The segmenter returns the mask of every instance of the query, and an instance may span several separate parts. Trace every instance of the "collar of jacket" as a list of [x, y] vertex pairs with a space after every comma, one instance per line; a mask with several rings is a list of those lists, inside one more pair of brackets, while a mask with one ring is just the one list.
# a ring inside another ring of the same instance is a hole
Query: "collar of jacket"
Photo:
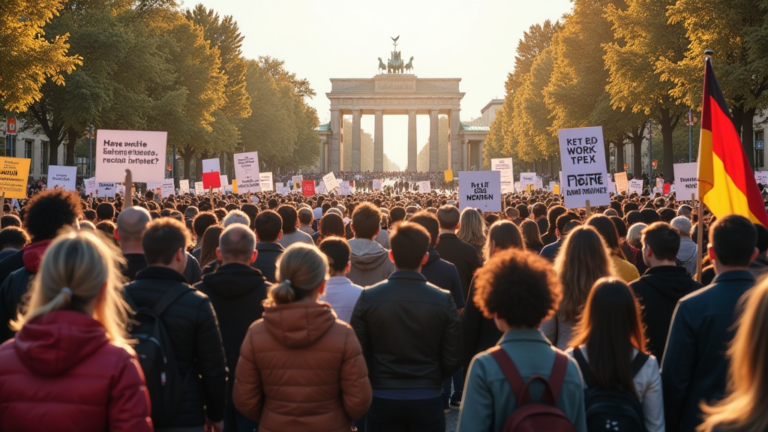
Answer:
[[281, 244], [277, 243], [259, 242], [256, 246], [256, 250], [259, 251], [276, 251], [283, 252], [284, 250], [283, 246]]
[[681, 266], [665, 265], [661, 265], [663, 266], [658, 266], [650, 268], [646, 270], [645, 275], [661, 274], [670, 273], [675, 273], [686, 274], [687, 272], [686, 268]]
[[717, 283], [735, 281], [750, 281], [755, 282], [755, 277], [747, 270], [731, 270], [733, 271], [728, 271], [719, 275], [717, 275], [713, 281], [713, 283]]
[[326, 283], [326, 287], [331, 286], [343, 286], [352, 285], [352, 281], [345, 276], [333, 276], [328, 279]]
[[499, 343], [501, 345], [508, 343], [524, 341], [527, 342], [540, 342], [549, 345], [551, 345], [545, 338], [539, 329], [529, 329], [526, 328], [522, 329], [516, 329], [506, 332]]
[[391, 274], [389, 278], [390, 280], [395, 279], [401, 279], [399, 280], [406, 279], [417, 280], [427, 282], [427, 279], [421, 273], [411, 270], [396, 270]]
[[448, 238], [453, 239], [458, 238], [456, 234], [452, 233], [440, 233], [438, 237], [443, 238]]
[[174, 281], [188, 283], [188, 282], [184, 275], [170, 268], [157, 266], [151, 266], [139, 271], [136, 275], [136, 280], [149, 279], [172, 280]]

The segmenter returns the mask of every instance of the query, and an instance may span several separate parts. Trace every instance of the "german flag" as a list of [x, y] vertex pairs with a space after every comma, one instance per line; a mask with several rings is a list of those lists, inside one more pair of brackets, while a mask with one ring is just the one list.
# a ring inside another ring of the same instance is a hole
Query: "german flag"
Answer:
[[740, 141], [740, 138], [732, 122], [726, 102], [713, 71], [711, 60], [708, 56], [705, 61], [705, 72], [700, 136], [698, 177], [699, 187], [699, 198], [717, 218], [732, 214], [745, 216], [755, 223], [768, 227], [768, 216], [751, 167]]

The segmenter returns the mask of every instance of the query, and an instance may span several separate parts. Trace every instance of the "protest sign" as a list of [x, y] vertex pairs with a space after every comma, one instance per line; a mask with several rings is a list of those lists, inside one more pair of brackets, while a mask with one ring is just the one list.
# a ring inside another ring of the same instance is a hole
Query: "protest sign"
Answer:
[[205, 193], [205, 189], [202, 181], [198, 182], [194, 182], [195, 190], [195, 195], [199, 196], [204, 194]]
[[116, 184], [109, 182], [98, 182], [97, 189], [98, 190], [97, 195], [99, 197], [114, 198], [116, 191]]
[[632, 193], [636, 193], [638, 195], [642, 195], [643, 189], [643, 180], [639, 179], [634, 179], [629, 181], [628, 186], [628, 192], [631, 196]]
[[663, 189], [664, 179], [660, 177], [657, 177], [655, 183], [656, 183], [656, 187], [661, 189], [662, 187]]
[[522, 188], [520, 182], [515, 182], [514, 184], [515, 190], [520, 191], [518, 190], [522, 190]]
[[307, 181], [302, 181], [301, 185], [302, 187], [302, 194], [305, 196], [311, 196], [315, 195], [315, 185], [314, 180], [305, 180]]
[[562, 129], [558, 130], [563, 178], [562, 187], [564, 194], [564, 203], [566, 208], [586, 207], [586, 201], [590, 201], [590, 206], [608, 205], [610, 201], [610, 191], [606, 182], [606, 175], [605, 150], [603, 141], [602, 126], [570, 129]]
[[292, 180], [294, 185], [294, 188], [299, 188], [295, 185], [301, 185], [303, 181], [303, 175], [299, 175], [295, 176], [292, 176]]
[[344, 181], [339, 184], [339, 195], [345, 196], [350, 194], [350, 186], [349, 182]]
[[232, 192], [235, 194], [238, 194], [239, 189], [238, 184], [236, 179], [233, 179], [231, 184], [232, 188]]
[[174, 179], [170, 178], [172, 179], [165, 179], [162, 184], [161, 189], [162, 187], [161, 197], [166, 198], [170, 196], [175, 194], [175, 184]]
[[606, 175], [606, 182], [608, 189], [609, 193], [615, 193], [616, 189], [616, 184], [612, 181], [610, 172], [609, 174], [608, 172]]
[[210, 159], [204, 159], [202, 162], [202, 172], [204, 173], [217, 172], [221, 172], [220, 166], [220, 162], [219, 158], [214, 158]]
[[675, 164], [673, 165], [675, 177], [675, 187], [676, 195], [679, 200], [689, 200], [692, 193], [698, 198], [698, 163], [684, 163], [682, 164]]
[[230, 185], [229, 184], [229, 180], [227, 175], [220, 175], [220, 184], [221, 184], [219, 192], [221, 193], [222, 191], [226, 192], [228, 189]]
[[316, 186], [315, 191], [315, 193], [320, 195], [329, 193], [328, 192], [328, 189], [327, 189], [325, 184], [324, 181], [322, 181]]
[[419, 181], [418, 183], [419, 193], [431, 193], [431, 185], [430, 181]]
[[340, 185], [339, 184], [333, 172], [330, 172], [324, 176], [323, 177], [323, 182], [327, 190], [327, 191], [331, 191], [338, 187]]
[[202, 185], [206, 191], [212, 188], [221, 188], [221, 178], [218, 172], [204, 172], [202, 175]]
[[543, 189], [543, 182], [542, 178], [537, 176], [534, 183], [536, 189], [538, 190]]
[[533, 184], [527, 184], [525, 188], [525, 193], [527, 194], [531, 194], [535, 192], [535, 185]]
[[484, 212], [497, 212], [501, 211], [501, 179], [499, 171], [465, 171], [459, 173], [459, 204], [461, 209], [468, 207], [473, 207], [481, 210]]
[[446, 182], [450, 182], [453, 181], [453, 175], [452, 170], [445, 170], [444, 173], [444, 178]]
[[65, 190], [76, 191], [76, 183], [77, 167], [71, 166], [62, 166], [50, 165], [49, 167], [47, 183], [47, 188], [50, 189], [57, 187], [61, 187]]
[[287, 187], [285, 186], [281, 186], [277, 188], [277, 190], [280, 195], [285, 195], [283, 196], [290, 194], [291, 190]]
[[532, 184], [535, 188], [536, 178], [536, 173], [534, 172], [530, 172], [526, 173], [521, 173], [520, 176], [520, 186], [522, 190], [526, 190], [528, 184]]
[[[242, 153], [234, 154], [235, 175], [237, 180], [237, 188], [241, 193], [256, 192], [261, 192], [258, 152]], [[234, 190], [234, 182], [233, 184], [233, 192]]]
[[551, 191], [555, 190], [554, 189], [554, 187], [557, 183], [554, 181], [550, 181], [548, 186], [548, 190]]
[[85, 179], [84, 181], [86, 190], [86, 194], [89, 195], [96, 194], [97, 192], [97, 184], [95, 178], [91, 178], [89, 179]]
[[501, 174], [501, 193], [510, 193], [514, 192], [514, 184], [513, 163], [512, 158], [500, 158], [496, 159], [491, 159], [491, 171], [499, 171]]
[[180, 190], [182, 194], [186, 194], [190, 193], [189, 181], [188, 179], [184, 179], [179, 181]]
[[274, 191], [273, 183], [273, 179], [272, 172], [268, 172], [264, 173], [260, 173], [260, 183], [261, 191], [263, 192]]
[[15, 198], [19, 199], [27, 197], [27, 183], [29, 178], [29, 174], [31, 159], [21, 158], [0, 157], [0, 192], [5, 193], [4, 198]]
[[553, 192], [555, 195], [559, 195], [560, 193], [560, 186], [559, 184], [555, 184], [553, 188]]
[[629, 186], [626, 172], [620, 172], [614, 174], [614, 178], [616, 185], [616, 189], [619, 193], [627, 191]]
[[764, 186], [768, 186], [768, 171], [756, 171], [755, 174], [756, 182], [763, 185]]
[[372, 189], [375, 190], [382, 190], [382, 181], [380, 180], [373, 180], [372, 185]]
[[95, 177], [98, 182], [124, 182], [126, 168], [131, 170], [133, 182], [161, 182], [165, 175], [165, 168], [167, 132], [114, 130], [96, 130]]

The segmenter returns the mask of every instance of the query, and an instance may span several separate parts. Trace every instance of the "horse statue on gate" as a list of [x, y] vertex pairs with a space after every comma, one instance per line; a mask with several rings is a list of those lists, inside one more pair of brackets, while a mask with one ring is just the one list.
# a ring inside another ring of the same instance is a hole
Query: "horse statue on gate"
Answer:
[[403, 62], [401, 58], [401, 53], [398, 51], [393, 51], [391, 57], [388, 61], [388, 73], [403, 73]]
[[412, 56], [407, 64], [405, 64], [404, 68], [406, 72], [412, 71], [413, 67], [413, 63], [414, 57]]
[[385, 71], [387, 70], [387, 65], [385, 65], [380, 57], [378, 57], [379, 64], [378, 66], [378, 70]]

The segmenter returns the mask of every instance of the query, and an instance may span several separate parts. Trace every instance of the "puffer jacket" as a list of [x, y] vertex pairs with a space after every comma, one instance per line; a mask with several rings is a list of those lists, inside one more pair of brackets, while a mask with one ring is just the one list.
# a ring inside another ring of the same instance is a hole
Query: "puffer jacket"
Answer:
[[351, 265], [350, 270], [347, 276], [353, 283], [364, 287], [373, 285], [387, 279], [394, 271], [394, 265], [389, 257], [389, 251], [374, 241], [366, 239], [355, 239], [349, 241], [349, 245], [351, 250]]
[[331, 432], [350, 431], [350, 421], [364, 415], [371, 403], [372, 393], [368, 372], [359, 342], [350, 326], [337, 319], [327, 303], [294, 302], [265, 308], [264, 317], [251, 326], [241, 347], [233, 393], [234, 406], [245, 416], [260, 423], [259, 432], [283, 432], [300, 431]]
[[14, 339], [0, 346], [0, 430], [7, 432], [23, 431], [28, 432], [57, 432], [152, 431], [149, 400], [140, 366], [134, 352], [111, 343], [102, 324], [90, 317], [77, 311], [53, 311], [26, 324]]

